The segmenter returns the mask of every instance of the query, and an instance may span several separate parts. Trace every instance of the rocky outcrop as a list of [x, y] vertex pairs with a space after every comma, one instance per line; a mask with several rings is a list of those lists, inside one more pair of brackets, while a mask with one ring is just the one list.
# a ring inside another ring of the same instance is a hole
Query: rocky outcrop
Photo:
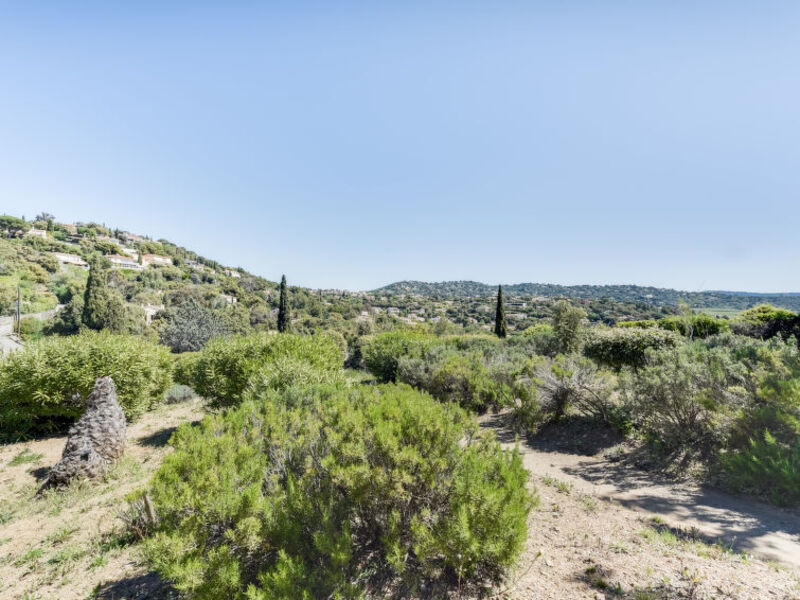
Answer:
[[108, 376], [97, 379], [93, 390], [88, 399], [86, 412], [69, 430], [67, 442], [61, 459], [52, 469], [44, 486], [64, 485], [76, 478], [98, 478], [105, 474], [109, 465], [124, 454], [126, 438], [126, 418], [117, 400], [116, 388], [112, 379]]

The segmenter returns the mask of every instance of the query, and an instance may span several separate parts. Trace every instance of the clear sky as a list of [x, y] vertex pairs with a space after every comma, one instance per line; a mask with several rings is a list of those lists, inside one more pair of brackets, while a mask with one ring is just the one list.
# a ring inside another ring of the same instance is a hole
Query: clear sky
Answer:
[[47, 210], [61, 220], [93, 220], [172, 241], [275, 280], [285, 272], [291, 284], [366, 290], [401, 279], [441, 280], [472, 279], [488, 282], [631, 283], [698, 290], [800, 291], [800, 2], [649, 2], [200, 2], [5, 2], [0, 5], [0, 211], [28, 217]]

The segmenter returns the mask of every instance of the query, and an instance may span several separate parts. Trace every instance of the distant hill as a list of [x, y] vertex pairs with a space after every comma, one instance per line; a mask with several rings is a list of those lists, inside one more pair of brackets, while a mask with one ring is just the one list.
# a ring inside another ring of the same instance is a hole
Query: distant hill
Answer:
[[[658, 306], [674, 306], [684, 302], [694, 308], [714, 308], [732, 310], [743, 310], [762, 303], [767, 303], [796, 311], [800, 310], [800, 293], [785, 293], [765, 294], [746, 292], [712, 291], [690, 292], [671, 289], [632, 285], [583, 285], [569, 286], [539, 283], [503, 284], [504, 291], [510, 295], [592, 299], [607, 298], [621, 302], [643, 302]], [[467, 298], [492, 296], [496, 291], [496, 286], [474, 281], [452, 281], [433, 283], [417, 281], [401, 281], [373, 290], [375, 295], [417, 295], [433, 298]]]

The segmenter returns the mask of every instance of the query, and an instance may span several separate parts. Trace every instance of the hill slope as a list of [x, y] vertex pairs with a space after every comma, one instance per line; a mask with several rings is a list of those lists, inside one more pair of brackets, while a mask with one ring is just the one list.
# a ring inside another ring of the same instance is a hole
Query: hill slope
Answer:
[[[503, 284], [504, 291], [510, 295], [524, 296], [559, 297], [587, 299], [609, 298], [621, 302], [645, 302], [658, 306], [674, 306], [684, 302], [694, 308], [713, 308], [741, 310], [763, 303], [768, 303], [792, 310], [800, 310], [800, 293], [758, 294], [760, 293], [716, 291], [688, 292], [671, 289], [632, 285], [580, 285], [570, 286], [540, 283]], [[496, 293], [496, 286], [474, 281], [452, 281], [433, 283], [417, 281], [401, 281], [377, 289], [372, 292], [379, 295], [419, 295], [424, 297], [457, 298], [487, 297]]]

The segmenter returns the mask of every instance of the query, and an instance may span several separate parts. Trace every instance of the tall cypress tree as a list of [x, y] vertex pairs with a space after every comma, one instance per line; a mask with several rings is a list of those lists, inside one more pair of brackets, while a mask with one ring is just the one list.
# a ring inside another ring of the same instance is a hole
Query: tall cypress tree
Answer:
[[507, 326], [505, 316], [503, 303], [502, 286], [498, 285], [497, 301], [494, 333], [499, 337], [504, 339], [507, 335]]
[[282, 333], [287, 331], [289, 327], [288, 296], [286, 278], [283, 274], [280, 286], [280, 293], [277, 324], [278, 331]]

